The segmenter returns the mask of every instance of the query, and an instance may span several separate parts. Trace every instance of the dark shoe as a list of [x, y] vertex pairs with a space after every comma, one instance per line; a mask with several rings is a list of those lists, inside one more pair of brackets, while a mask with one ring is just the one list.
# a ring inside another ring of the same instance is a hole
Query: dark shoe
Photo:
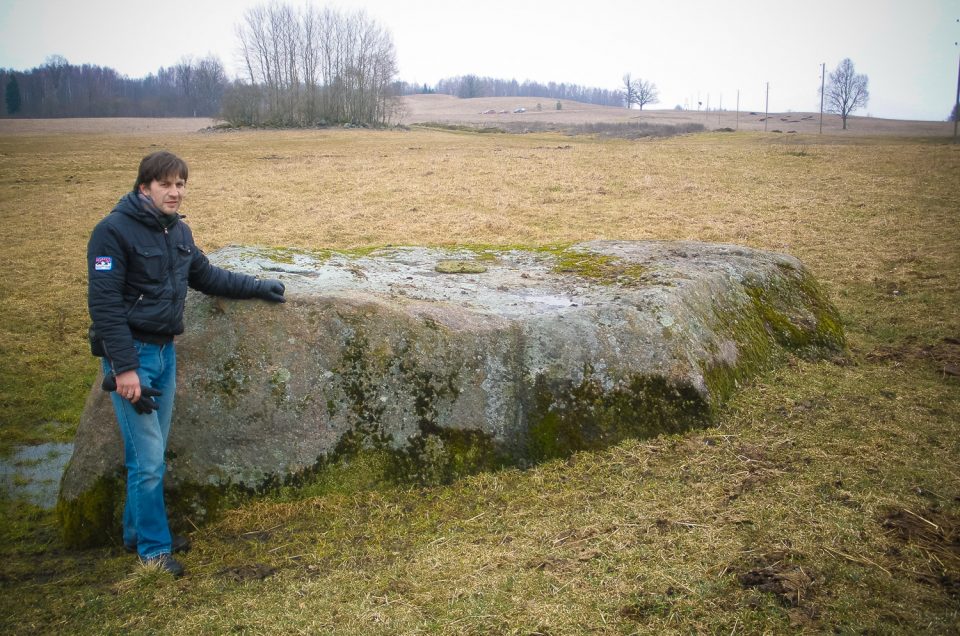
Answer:
[[176, 578], [181, 577], [184, 573], [184, 568], [178, 561], [169, 554], [164, 553], [152, 558], [145, 559], [143, 562], [146, 566], [156, 568], [163, 572], [169, 573]]
[[[189, 551], [192, 545], [189, 538], [181, 535], [173, 535], [171, 549], [173, 553], [185, 553]], [[135, 553], [137, 550], [137, 544], [124, 544], [124, 549], [130, 553]]]

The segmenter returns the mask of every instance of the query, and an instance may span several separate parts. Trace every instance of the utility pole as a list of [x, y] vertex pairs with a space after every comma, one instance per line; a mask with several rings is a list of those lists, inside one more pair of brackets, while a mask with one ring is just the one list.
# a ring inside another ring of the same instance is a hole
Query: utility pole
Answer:
[[722, 91], [720, 94], [718, 112], [718, 125], [719, 127], [721, 122], [722, 104]]
[[769, 115], [769, 82], [766, 82], [766, 99], [765, 108], [764, 127], [764, 131], [767, 132], [767, 126]]
[[[960, 56], [958, 56], [958, 72], [957, 95], [955, 100], [954, 121], [954, 138], [956, 143], [958, 132], [958, 120], [960, 120]], [[958, 23], [960, 23], [960, 19], [956, 19]], [[955, 42], [955, 46], [960, 43]]]
[[825, 63], [822, 63], [821, 84], [821, 93], [820, 116], [820, 134], [822, 135], [823, 120], [824, 98], [825, 74]]
[[736, 129], [738, 132], [739, 128], [739, 107], [740, 95], [740, 91], [738, 88], [737, 92], [736, 113]]

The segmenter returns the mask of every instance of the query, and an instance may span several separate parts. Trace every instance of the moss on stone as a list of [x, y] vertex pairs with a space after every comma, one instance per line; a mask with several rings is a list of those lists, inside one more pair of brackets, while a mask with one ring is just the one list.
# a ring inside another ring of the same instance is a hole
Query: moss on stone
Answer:
[[[123, 506], [125, 501], [126, 481], [121, 474], [99, 478], [94, 485], [75, 499], [60, 499], [57, 504], [56, 512], [64, 543], [68, 548], [81, 549], [121, 543]], [[168, 483], [165, 489], [165, 499], [170, 526], [177, 531], [187, 531], [199, 524], [216, 518], [224, 509], [238, 505], [259, 490], [240, 485], [215, 486], [211, 485], [183, 484], [172, 486]]]
[[367, 337], [358, 324], [354, 326], [354, 334], [345, 344], [338, 374], [341, 379], [340, 385], [349, 402], [349, 408], [346, 414], [348, 427], [347, 433], [342, 437], [335, 452], [337, 455], [354, 454], [365, 448], [383, 448], [390, 442], [383, 430], [382, 418], [384, 411], [384, 405], [378, 398], [375, 378], [385, 370], [385, 366], [376, 372], [370, 366], [376, 364], [375, 357], [370, 355], [370, 345]]
[[579, 451], [605, 448], [628, 438], [648, 438], [664, 433], [677, 433], [710, 423], [710, 409], [704, 398], [691, 385], [669, 382], [661, 377], [635, 375], [607, 391], [591, 369], [587, 369], [579, 385], [549, 383], [540, 375], [534, 383], [528, 419], [528, 457], [534, 461], [563, 457]]
[[435, 267], [435, 271], [439, 273], [452, 274], [477, 274], [487, 272], [487, 267], [476, 261], [464, 260], [440, 260]]
[[712, 347], [715, 361], [706, 363], [702, 370], [705, 383], [709, 392], [711, 409], [715, 411], [730, 397], [742, 382], [755, 375], [776, 362], [779, 358], [775, 354], [775, 343], [762, 317], [752, 302], [746, 302], [737, 307], [727, 307], [721, 311], [714, 310], [715, 330], [718, 339], [727, 339], [736, 346], [736, 360], [731, 362], [722, 359], [716, 346]]
[[175, 530], [186, 530], [192, 525], [214, 521], [226, 509], [243, 503], [256, 491], [243, 485], [227, 484], [221, 485], [186, 483], [165, 487], [165, 500], [171, 528]]
[[68, 548], [85, 548], [117, 542], [120, 538], [119, 531], [121, 526], [124, 480], [118, 475], [99, 477], [92, 487], [74, 499], [60, 499], [57, 504], [56, 512], [64, 542]]
[[476, 252], [475, 257], [476, 261], [487, 262], [495, 262], [499, 260], [500, 256], [495, 252], [491, 250], [484, 250]]
[[836, 310], [826, 299], [813, 277], [808, 272], [793, 270], [782, 277], [769, 281], [762, 285], [748, 285], [745, 289], [751, 298], [757, 311], [781, 346], [803, 355], [811, 355], [842, 351], [845, 347], [845, 338], [840, 318]]
[[499, 260], [506, 254], [513, 252], [523, 252], [548, 256], [555, 256], [569, 249], [574, 244], [566, 243], [539, 245], [527, 244], [485, 244], [477, 243], [444, 245], [438, 248], [455, 252], [464, 251], [472, 253], [477, 260], [492, 262]]
[[841, 322], [835, 309], [827, 300], [810, 274], [786, 264], [780, 264], [781, 276], [759, 283], [746, 284], [744, 288], [750, 301], [736, 308], [730, 307], [714, 313], [717, 334], [731, 339], [737, 345], [737, 361], [733, 365], [718, 361], [703, 368], [704, 379], [710, 393], [712, 408], [717, 408], [731, 396], [741, 382], [776, 364], [786, 351], [806, 358], [841, 352], [845, 349], [845, 338]]
[[496, 469], [512, 463], [510, 455], [496, 443], [490, 435], [477, 430], [437, 429], [422, 431], [420, 435], [410, 440], [406, 447], [392, 454], [388, 475], [391, 481], [402, 484], [436, 485], [450, 483], [458, 479], [483, 471]]
[[607, 285], [617, 284], [622, 286], [633, 287], [647, 283], [649, 271], [646, 266], [613, 256], [575, 249], [568, 243], [535, 246], [522, 244], [496, 245], [471, 244], [455, 245], [452, 249], [473, 252], [478, 260], [496, 261], [504, 254], [517, 251], [545, 256], [553, 260], [553, 273], [569, 274], [588, 279], [598, 284]]
[[599, 284], [608, 285], [616, 284], [629, 287], [637, 286], [645, 282], [647, 267], [609, 255], [571, 250], [561, 250], [555, 254], [555, 263], [552, 270], [557, 273], [570, 273], [580, 277], [587, 278]]
[[251, 248], [251, 255], [285, 265], [295, 264], [297, 257], [307, 258], [321, 264], [335, 256], [341, 256], [349, 258], [363, 257], [384, 247], [378, 246], [363, 247], [346, 250], [339, 250], [319, 248], [298, 248], [274, 246], [272, 247], [261, 247]]
[[297, 256], [307, 257], [319, 262], [323, 262], [329, 259], [336, 252], [326, 249], [302, 249], [286, 247], [262, 247], [256, 249], [256, 255], [280, 264], [294, 264]]

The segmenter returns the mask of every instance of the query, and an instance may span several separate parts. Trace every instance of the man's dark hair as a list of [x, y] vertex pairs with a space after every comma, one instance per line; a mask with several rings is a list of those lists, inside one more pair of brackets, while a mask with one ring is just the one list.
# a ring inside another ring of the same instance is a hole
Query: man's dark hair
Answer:
[[134, 185], [134, 190], [138, 191], [141, 184], [149, 185], [155, 180], [160, 180], [175, 175], [186, 181], [188, 176], [188, 167], [184, 161], [172, 153], [165, 151], [158, 151], [146, 156], [141, 160], [138, 171], [137, 179]]

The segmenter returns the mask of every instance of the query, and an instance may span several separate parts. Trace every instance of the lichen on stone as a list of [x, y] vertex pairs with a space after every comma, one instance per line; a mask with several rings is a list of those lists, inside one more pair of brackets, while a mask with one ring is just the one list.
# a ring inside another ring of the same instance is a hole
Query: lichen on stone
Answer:
[[572, 249], [565, 249], [555, 252], [554, 272], [562, 274], [571, 274], [588, 279], [602, 285], [636, 286], [646, 282], [647, 267], [641, 264], [633, 263], [612, 255], [591, 252]]
[[463, 260], [439, 260], [435, 267], [435, 272], [447, 274], [478, 274], [487, 272], [488, 268], [477, 261]]
[[215, 368], [214, 377], [204, 381], [204, 388], [215, 396], [220, 396], [229, 400], [245, 393], [249, 390], [248, 384], [250, 380], [250, 361], [245, 352], [239, 347], [227, 355], [223, 361]]
[[279, 367], [272, 372], [270, 378], [271, 392], [278, 407], [283, 406], [288, 397], [288, 384], [291, 378], [291, 374], [289, 370], [283, 367]]

